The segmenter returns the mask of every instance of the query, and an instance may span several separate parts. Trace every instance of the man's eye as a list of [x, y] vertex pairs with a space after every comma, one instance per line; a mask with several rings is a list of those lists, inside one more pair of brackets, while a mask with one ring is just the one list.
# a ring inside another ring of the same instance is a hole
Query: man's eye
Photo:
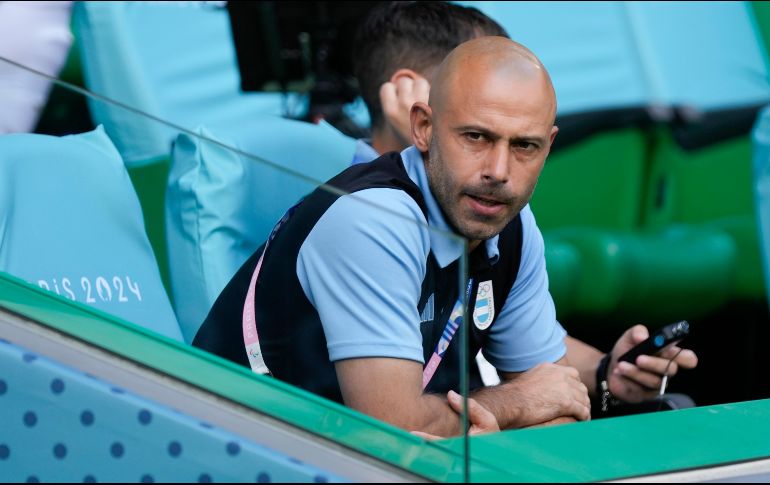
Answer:
[[467, 138], [472, 141], [479, 141], [483, 139], [483, 134], [475, 132], [469, 132], [465, 134], [466, 138]]
[[516, 143], [516, 147], [524, 150], [529, 151], [536, 149], [536, 145], [532, 143], [524, 141], [523, 141]]

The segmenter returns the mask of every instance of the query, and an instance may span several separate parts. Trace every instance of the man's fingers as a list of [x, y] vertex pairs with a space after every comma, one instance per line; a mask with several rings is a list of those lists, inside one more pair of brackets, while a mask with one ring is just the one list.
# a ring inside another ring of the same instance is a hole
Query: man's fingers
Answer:
[[589, 420], [591, 415], [591, 407], [590, 398], [588, 397], [587, 388], [581, 383], [575, 400], [577, 413], [573, 415], [580, 420]]
[[687, 369], [691, 369], [697, 366], [698, 360], [694, 352], [686, 349], [683, 350], [675, 346], [665, 349], [657, 356], [640, 355], [636, 360], [636, 365], [641, 369], [653, 373], [661, 375], [667, 374], [672, 377], [677, 374], [680, 367]]
[[698, 363], [697, 355], [691, 349], [681, 349], [677, 346], [671, 346], [661, 351], [658, 357], [668, 360], [675, 358], [674, 362], [684, 369], [691, 369], [696, 367]]
[[410, 77], [403, 76], [395, 79], [395, 84], [400, 98], [409, 98], [414, 90], [415, 84], [415, 80]]
[[673, 361], [669, 359], [658, 357], [645, 355], [641, 355], [636, 359], [636, 364], [638, 368], [644, 371], [662, 376], [662, 375], [667, 374], [670, 376], [674, 376], [678, 371], [679, 366], [675, 360]]
[[[468, 419], [471, 424], [478, 428], [478, 432], [491, 432], [500, 430], [497, 420], [494, 415], [475, 400], [469, 397], [468, 402]], [[449, 391], [447, 395], [448, 402], [454, 411], [461, 415], [463, 409], [463, 398], [457, 393], [453, 391]]]
[[397, 88], [395, 84], [391, 82], [385, 82], [380, 88], [380, 99], [383, 111], [387, 115], [393, 116], [399, 113]]
[[638, 344], [645, 340], [649, 337], [649, 330], [643, 325], [636, 325], [630, 328], [630, 332], [631, 338], [634, 344]]
[[569, 386], [569, 392], [567, 395], [570, 402], [566, 404], [567, 415], [573, 416], [580, 420], [586, 420], [590, 419], [590, 412], [591, 406], [587, 388], [580, 380], [571, 380], [568, 382]]
[[419, 431], [411, 431], [411, 434], [422, 438], [431, 441], [440, 440], [438, 439], [443, 439], [442, 437], [435, 435]]
[[660, 374], [655, 374], [645, 371], [634, 365], [624, 362], [620, 362], [615, 370], [619, 375], [627, 378], [651, 390], [659, 389], [662, 381]]
[[420, 101], [428, 103], [429, 99], [430, 87], [430, 83], [426, 79], [421, 77], [417, 79], [414, 83], [413, 90], [413, 103]]

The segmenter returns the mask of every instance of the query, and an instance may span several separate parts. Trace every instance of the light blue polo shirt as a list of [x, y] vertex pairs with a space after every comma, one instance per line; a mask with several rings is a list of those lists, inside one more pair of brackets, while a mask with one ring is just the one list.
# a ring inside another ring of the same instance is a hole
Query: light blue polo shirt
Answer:
[[[422, 156], [413, 145], [400, 153], [409, 177], [422, 191], [428, 210], [427, 222], [417, 203], [405, 191], [389, 188], [372, 188], [339, 198], [321, 217], [300, 248], [296, 270], [303, 291], [320, 316], [326, 336], [330, 359], [335, 361], [353, 358], [380, 357], [402, 358], [424, 363], [418, 306], [429, 252], [433, 253], [440, 266], [445, 267], [462, 256], [463, 244], [455, 238], [445, 237], [450, 228], [429, 188]], [[548, 291], [548, 280], [545, 265], [543, 239], [528, 205], [522, 211], [523, 243], [519, 273], [482, 351], [489, 362], [503, 372], [522, 372], [544, 362], [554, 362], [565, 356], [564, 330], [556, 319], [554, 303]], [[497, 235], [484, 243], [493, 265], [499, 256]]]

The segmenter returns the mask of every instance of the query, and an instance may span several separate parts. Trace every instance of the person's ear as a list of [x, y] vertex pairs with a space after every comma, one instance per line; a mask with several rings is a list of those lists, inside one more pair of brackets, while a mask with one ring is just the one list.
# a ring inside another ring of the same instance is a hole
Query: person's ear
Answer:
[[428, 152], [432, 136], [432, 131], [433, 127], [432, 112], [430, 106], [423, 102], [416, 102], [412, 107], [410, 111], [410, 119], [412, 134], [412, 139], [416, 148], [423, 153]]
[[401, 68], [394, 72], [392, 76], [390, 77], [389, 82], [396, 83], [400, 78], [405, 77], [415, 81], [423, 77], [415, 71], [411, 69]]
[[550, 136], [549, 145], [550, 146], [552, 145], [559, 130], [559, 129], [555, 124], [552, 128]]

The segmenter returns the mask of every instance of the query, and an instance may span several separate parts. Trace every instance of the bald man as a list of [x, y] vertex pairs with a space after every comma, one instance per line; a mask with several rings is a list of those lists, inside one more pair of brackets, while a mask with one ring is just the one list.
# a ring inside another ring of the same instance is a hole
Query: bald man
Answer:
[[[557, 321], [547, 286], [542, 237], [527, 206], [558, 128], [553, 125], [557, 105], [549, 76], [537, 58], [523, 46], [502, 37], [486, 37], [462, 44], [439, 66], [428, 103], [418, 102], [411, 109], [411, 136], [415, 144], [401, 152], [390, 152], [371, 163], [352, 166], [328, 182], [350, 196], [318, 189], [291, 210], [275, 228], [266, 248], [260, 248], [243, 266], [221, 294], [193, 344], [403, 428], [438, 437], [461, 433], [459, 387], [462, 363], [456, 328], [464, 323], [469, 332], [469, 360], [481, 349], [503, 378], [502, 384], [473, 391], [469, 409], [473, 433], [528, 426], [559, 419], [584, 420], [590, 417], [588, 390], [566, 358], [565, 333]], [[465, 288], [457, 288], [466, 245], [454, 233], [467, 240], [469, 282]], [[467, 322], [462, 322], [462, 300], [467, 296], [469, 308]]]
[[[385, 2], [369, 14], [357, 33], [354, 52], [355, 72], [372, 119], [372, 135], [369, 143], [359, 140], [353, 164], [370, 162], [388, 151], [402, 151], [412, 143], [410, 116], [411, 107], [418, 101], [427, 102], [430, 91], [429, 79], [433, 78], [440, 62], [456, 45], [476, 37], [489, 36], [509, 37], [504, 29], [493, 20], [475, 9], [442, 2], [418, 2]], [[603, 366], [599, 365], [603, 358], [609, 359], [603, 352], [569, 336], [564, 337], [570, 364], [578, 369], [594, 401], [637, 403], [654, 398], [660, 390], [662, 374], [675, 375], [679, 366], [692, 369], [697, 363], [697, 356], [687, 349], [677, 356], [678, 348], [667, 349], [661, 356], [643, 356], [634, 364], [607, 360]], [[650, 335], [646, 327], [637, 324], [622, 335], [610, 356], [622, 355], [626, 349], [646, 339]], [[487, 381], [494, 381], [495, 372], [486, 373]], [[669, 361], [674, 355], [675, 359], [670, 366]], [[470, 382], [475, 382], [473, 373]], [[602, 392], [602, 381], [606, 386]]]

